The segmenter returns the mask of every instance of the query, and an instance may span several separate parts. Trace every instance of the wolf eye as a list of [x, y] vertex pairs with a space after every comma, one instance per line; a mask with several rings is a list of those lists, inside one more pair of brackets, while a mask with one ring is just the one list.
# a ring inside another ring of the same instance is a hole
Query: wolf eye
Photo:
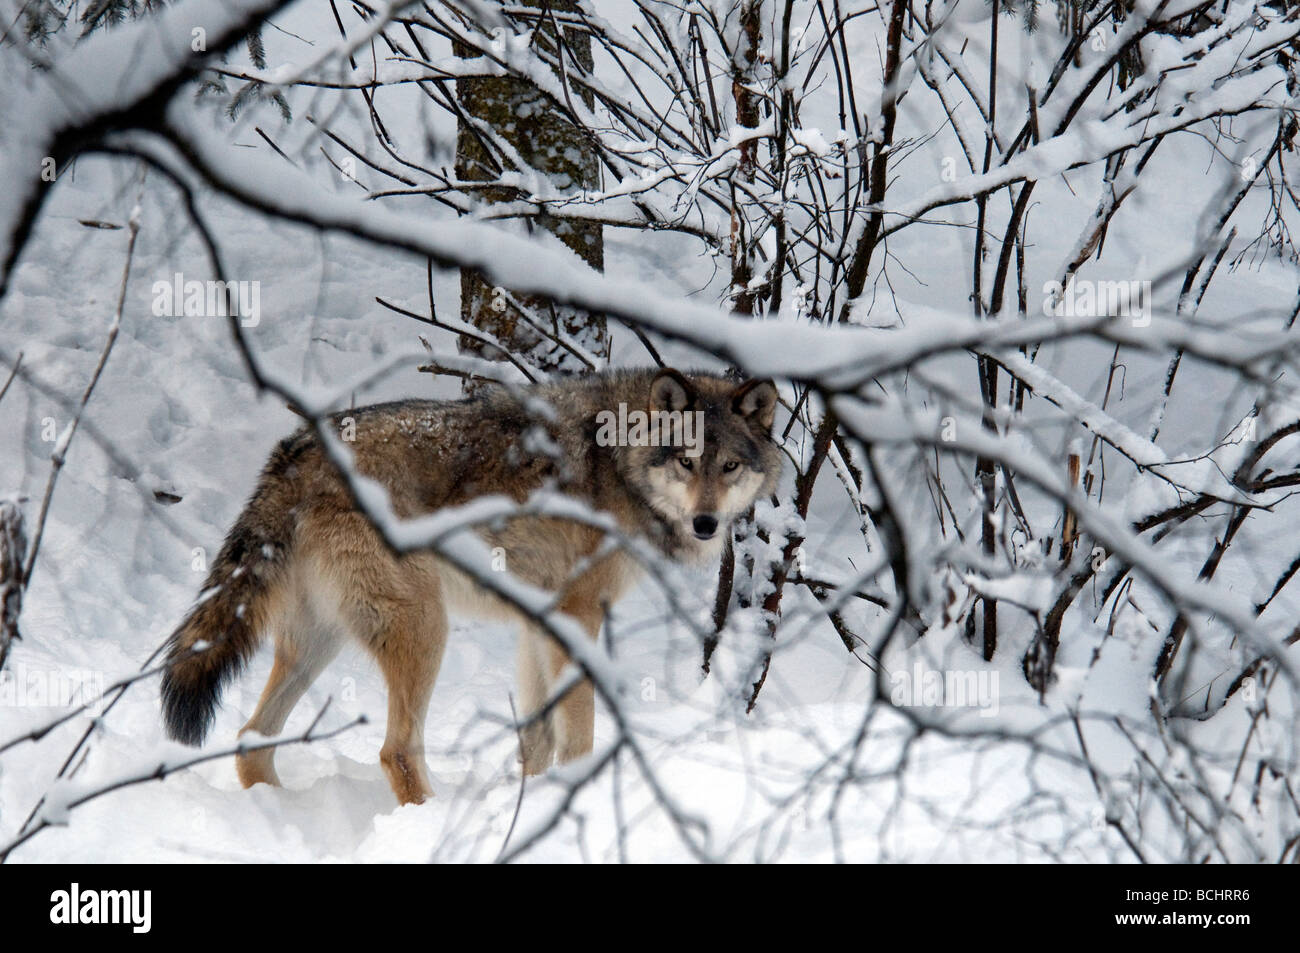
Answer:
[[723, 465], [722, 469], [724, 473], [730, 473], [735, 471], [739, 465], [739, 461], [729, 461]]
[[683, 456], [679, 456], [677, 459], [681, 466], [688, 471], [693, 468], [693, 463], [689, 457]]

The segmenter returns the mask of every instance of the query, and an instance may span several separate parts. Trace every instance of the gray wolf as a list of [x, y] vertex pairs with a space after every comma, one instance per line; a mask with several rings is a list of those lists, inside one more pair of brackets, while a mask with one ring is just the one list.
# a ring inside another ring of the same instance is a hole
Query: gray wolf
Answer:
[[[348, 428], [356, 472], [384, 486], [395, 514], [405, 520], [500, 493], [521, 502], [538, 489], [551, 487], [613, 517], [621, 531], [647, 540], [669, 559], [692, 563], [717, 556], [733, 521], [776, 487], [782, 456], [771, 435], [778, 391], [769, 380], [736, 383], [719, 376], [670, 370], [612, 371], [521, 388], [495, 385], [461, 401], [410, 400], [349, 410], [331, 417], [331, 426]], [[214, 717], [223, 686], [238, 674], [266, 635], [274, 639], [274, 664], [256, 710], [241, 732], [279, 735], [292, 709], [348, 637], [359, 641], [374, 657], [388, 685], [388, 721], [380, 761], [400, 803], [418, 803], [430, 794], [423, 752], [423, 724], [448, 633], [448, 612], [511, 616], [503, 603], [430, 551], [396, 554], [354, 504], [346, 481], [316, 433], [306, 428], [280, 442], [265, 465], [253, 495], [225, 540], [194, 607], [171, 637], [161, 694], [165, 726], [170, 738], [200, 745]], [[559, 607], [596, 640], [607, 609], [634, 580], [637, 566], [620, 547], [600, 549], [605, 532], [574, 520], [524, 514], [478, 531], [518, 578], [556, 593]], [[591, 753], [595, 698], [589, 681], [582, 681], [541, 717], [525, 718], [519, 745], [525, 775]], [[518, 645], [519, 693], [525, 717], [542, 709], [568, 658], [560, 647], [517, 614], [522, 629]], [[608, 422], [622, 407], [679, 420], [688, 412], [702, 423], [702, 439], [691, 456], [670, 440], [610, 440]], [[239, 754], [236, 764], [242, 785], [278, 784], [271, 748]]]

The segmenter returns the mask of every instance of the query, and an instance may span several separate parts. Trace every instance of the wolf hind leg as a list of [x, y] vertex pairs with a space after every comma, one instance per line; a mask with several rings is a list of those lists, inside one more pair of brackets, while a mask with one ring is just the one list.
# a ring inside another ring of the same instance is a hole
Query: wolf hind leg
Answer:
[[[557, 705], [556, 729], [558, 762], [563, 765], [592, 753], [594, 738], [594, 688], [589, 678], [583, 678], [567, 692]], [[570, 662], [569, 656], [552, 640], [550, 646], [550, 677], [552, 686], [556, 684], [562, 671]], [[598, 638], [604, 613], [594, 609], [576, 616], [593, 644]]]
[[554, 757], [555, 739], [553, 713], [538, 715], [547, 700], [549, 683], [545, 658], [547, 637], [530, 625], [524, 625], [519, 634], [517, 649], [521, 726], [520, 731], [520, 758], [525, 776], [539, 775], [549, 767]]
[[[307, 690], [338, 652], [340, 641], [338, 634], [308, 615], [306, 624], [283, 621], [278, 627], [274, 660], [271, 672], [253, 715], [239, 732], [240, 738], [250, 731], [273, 737], [281, 732], [290, 714]], [[275, 749], [268, 747], [236, 755], [236, 770], [242, 786], [248, 788], [259, 782], [279, 786], [280, 782], [274, 767]]]
[[438, 564], [430, 554], [394, 555], [365, 517], [356, 512], [323, 507], [302, 514], [300, 534], [312, 540], [311, 565], [325, 592], [332, 594], [343, 628], [373, 656], [384, 677], [388, 696], [386, 737], [380, 752], [380, 763], [400, 804], [419, 803], [431, 794], [424, 758], [424, 722], [445, 646], [448, 628]]
[[[594, 738], [594, 690], [590, 679], [582, 678], [566, 692], [556, 704], [548, 726], [550, 742], [561, 765], [591, 754]], [[561, 674], [570, 661], [568, 653], [552, 638], [540, 632], [529, 633], [534, 642], [534, 656], [541, 666], [542, 699], [532, 709], [539, 708], [559, 687]], [[579, 620], [589, 640], [596, 642], [603, 619], [603, 611], [596, 607], [570, 607], [563, 609]], [[525, 757], [525, 773], [541, 773], [551, 761], [551, 747], [546, 747], [545, 759], [533, 758], [533, 765], [541, 764], [532, 772], [528, 772], [529, 758]]]
[[383, 673], [388, 689], [388, 719], [385, 739], [379, 758], [400, 804], [420, 803], [433, 794], [427, 778], [424, 748], [424, 727], [429, 704], [444, 650], [448, 627], [445, 613], [439, 603], [405, 605], [394, 612], [384, 630], [375, 637], [370, 646]]

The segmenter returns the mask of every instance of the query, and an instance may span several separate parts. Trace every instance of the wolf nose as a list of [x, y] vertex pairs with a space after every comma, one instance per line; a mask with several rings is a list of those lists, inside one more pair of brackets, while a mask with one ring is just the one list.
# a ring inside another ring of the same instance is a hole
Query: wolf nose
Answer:
[[693, 522], [693, 527], [696, 537], [702, 539], [708, 539], [712, 537], [716, 531], [718, 526], [718, 521], [716, 517], [712, 515], [705, 514], [695, 516]]

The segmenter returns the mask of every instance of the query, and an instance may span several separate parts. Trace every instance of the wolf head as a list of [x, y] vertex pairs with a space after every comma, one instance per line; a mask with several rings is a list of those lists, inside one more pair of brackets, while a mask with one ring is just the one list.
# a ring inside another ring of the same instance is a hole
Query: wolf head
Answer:
[[667, 368], [654, 376], [644, 397], [651, 428], [660, 438], [631, 444], [624, 453], [624, 475], [667, 526], [683, 555], [703, 559], [718, 554], [731, 523], [758, 499], [774, 491], [781, 469], [781, 454], [771, 435], [778, 391], [770, 380], [753, 380], [738, 384], [712, 375], [686, 375]]

